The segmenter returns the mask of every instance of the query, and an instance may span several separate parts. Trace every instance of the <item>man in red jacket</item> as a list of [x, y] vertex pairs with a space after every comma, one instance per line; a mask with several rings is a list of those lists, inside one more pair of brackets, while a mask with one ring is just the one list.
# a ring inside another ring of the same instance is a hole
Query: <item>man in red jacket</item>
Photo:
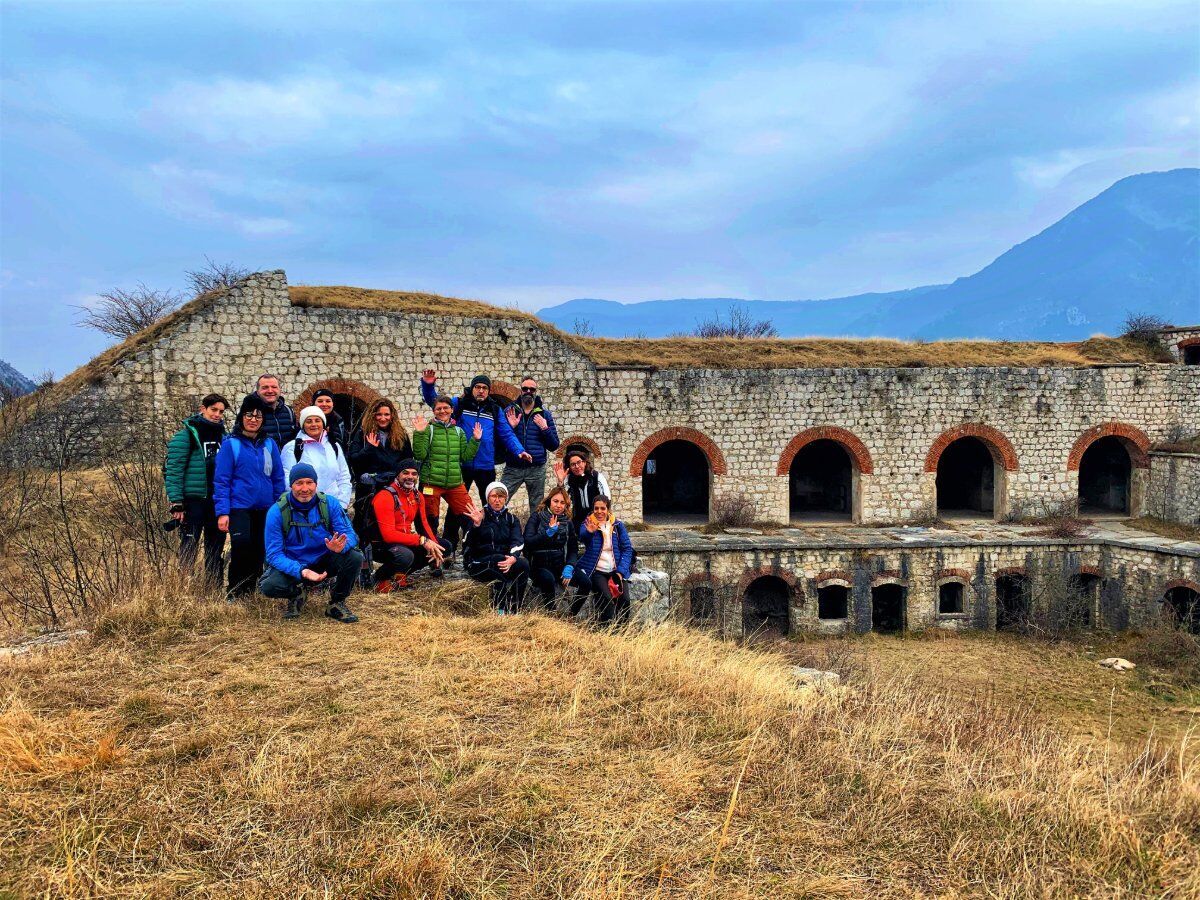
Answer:
[[427, 517], [423, 500], [417, 490], [419, 467], [414, 459], [401, 461], [396, 479], [386, 488], [376, 493], [372, 501], [381, 541], [374, 544], [374, 558], [382, 563], [376, 574], [376, 590], [381, 593], [409, 586], [409, 575], [427, 565], [432, 566], [432, 574], [441, 576], [443, 560], [451, 544], [438, 538]]

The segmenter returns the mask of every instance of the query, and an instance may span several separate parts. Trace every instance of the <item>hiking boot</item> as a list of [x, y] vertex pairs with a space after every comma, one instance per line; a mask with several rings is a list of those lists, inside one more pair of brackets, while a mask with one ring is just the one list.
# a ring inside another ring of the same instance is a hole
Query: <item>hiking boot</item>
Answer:
[[442, 578], [445, 574], [444, 568], [440, 566], [430, 567], [429, 574], [431, 578]]
[[406, 573], [400, 573], [395, 575], [392, 579], [397, 590], [402, 590], [410, 588], [412, 584]]
[[395, 582], [391, 579], [385, 579], [376, 583], [374, 587], [375, 592], [382, 594], [390, 593], [395, 587]]
[[325, 611], [325, 615], [337, 621], [344, 623], [353, 623], [359, 621], [358, 617], [352, 613], [343, 601], [330, 603]]
[[303, 604], [303, 597], [295, 597], [287, 600], [286, 608], [283, 614], [283, 619], [287, 620], [299, 618], [301, 613], [301, 609]]

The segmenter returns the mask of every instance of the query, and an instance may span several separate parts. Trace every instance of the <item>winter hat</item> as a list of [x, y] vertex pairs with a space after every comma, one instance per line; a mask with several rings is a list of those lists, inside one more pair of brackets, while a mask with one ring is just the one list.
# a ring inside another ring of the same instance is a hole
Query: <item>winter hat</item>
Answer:
[[313, 405], [304, 408], [301, 413], [299, 419], [301, 426], [310, 416], [316, 416], [320, 418], [323, 423], [326, 423], [326, 414], [318, 407]]
[[477, 385], [482, 384], [486, 386], [490, 389], [491, 387], [491, 379], [486, 375], [481, 374], [474, 377], [469, 385], [472, 390]]
[[509, 491], [503, 483], [499, 481], [494, 481], [488, 485], [484, 494], [485, 499], [490, 497], [493, 492], [498, 491], [502, 492], [507, 500], [509, 495]]
[[240, 407], [238, 415], [238, 422], [248, 412], [256, 411], [261, 413], [265, 416], [268, 411], [268, 406], [257, 393], [250, 393], [245, 396]]
[[327, 396], [332, 400], [336, 399], [332, 391], [328, 389], [318, 389], [313, 395], [312, 399], [314, 403], [318, 399], [323, 396]]
[[410, 469], [412, 470], [419, 471], [419, 464], [413, 459], [409, 458], [401, 461], [397, 469], [398, 474]]
[[315, 468], [310, 464], [301, 462], [293, 466], [289, 475], [289, 487], [293, 485], [298, 479], [307, 478], [317, 481], [317, 474]]

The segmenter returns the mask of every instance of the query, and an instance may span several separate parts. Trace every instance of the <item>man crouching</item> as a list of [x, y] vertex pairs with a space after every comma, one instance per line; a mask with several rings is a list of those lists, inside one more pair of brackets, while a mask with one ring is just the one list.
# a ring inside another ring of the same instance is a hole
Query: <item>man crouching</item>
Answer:
[[265, 539], [267, 569], [259, 582], [259, 590], [266, 596], [288, 600], [283, 619], [298, 618], [303, 602], [303, 585], [316, 585], [332, 574], [334, 581], [325, 615], [340, 622], [351, 623], [359, 621], [345, 603], [362, 565], [362, 554], [356, 549], [357, 537], [339, 501], [333, 496], [318, 492], [316, 470], [306, 462], [292, 466], [289, 477], [290, 489], [266, 512]]

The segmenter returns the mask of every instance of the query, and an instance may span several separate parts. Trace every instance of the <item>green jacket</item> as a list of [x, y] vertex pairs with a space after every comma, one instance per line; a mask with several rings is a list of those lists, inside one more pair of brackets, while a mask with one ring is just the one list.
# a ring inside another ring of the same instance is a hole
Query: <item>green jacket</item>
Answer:
[[[183, 502], [185, 498], [208, 498], [211, 492], [206, 449], [197, 429], [190, 419], [184, 422], [182, 428], [169, 439], [163, 471], [167, 498], [173, 504]], [[210, 448], [214, 457], [219, 441]]]
[[421, 465], [421, 484], [443, 488], [453, 488], [463, 483], [461, 466], [474, 458], [481, 443], [473, 438], [468, 439], [463, 430], [456, 425], [448, 424], [444, 425], [434, 420], [424, 430], [412, 434], [413, 456]]

